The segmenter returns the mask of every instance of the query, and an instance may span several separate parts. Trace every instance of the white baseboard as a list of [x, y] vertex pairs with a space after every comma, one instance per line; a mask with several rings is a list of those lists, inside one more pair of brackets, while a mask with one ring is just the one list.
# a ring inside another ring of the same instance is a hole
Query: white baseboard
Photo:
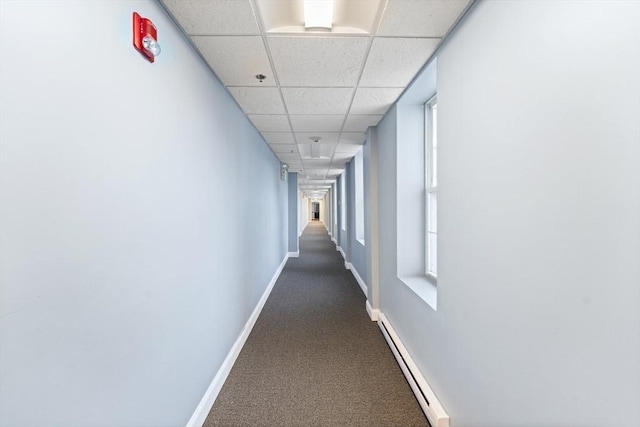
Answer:
[[341, 254], [344, 260], [345, 259], [346, 261], [346, 255], [342, 248], [339, 246], [337, 246], [337, 249]]
[[345, 269], [350, 270], [352, 269], [352, 264], [346, 261], [344, 263]]
[[357, 281], [364, 294], [367, 299], [368, 297], [368, 288], [366, 284], [359, 274], [357, 270], [355, 269], [351, 263], [349, 263], [350, 268], [347, 268], [350, 270]]
[[291, 253], [287, 253], [282, 262], [273, 276], [270, 282], [246, 323], [243, 329], [230, 350], [220, 368], [213, 379], [200, 402], [185, 427], [202, 427], [229, 373], [259, 316], [261, 311], [265, 304]]
[[301, 252], [298, 251], [294, 252], [289, 252], [288, 255], [289, 258], [295, 258], [299, 257], [300, 253]]
[[369, 302], [367, 298], [366, 305], [366, 310], [369, 315], [370, 319], [375, 322], [376, 321], [378, 321], [379, 317], [380, 310], [376, 309], [373, 309]]
[[429, 422], [432, 427], [449, 427], [449, 416], [441, 405], [424, 377], [415, 364], [402, 342], [389, 322], [382, 312], [378, 312], [378, 324], [388, 344], [408, 382], [417, 399]]

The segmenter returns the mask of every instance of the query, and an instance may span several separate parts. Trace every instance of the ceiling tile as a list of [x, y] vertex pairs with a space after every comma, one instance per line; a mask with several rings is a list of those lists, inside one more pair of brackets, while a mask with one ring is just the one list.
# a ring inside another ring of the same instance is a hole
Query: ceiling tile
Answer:
[[343, 159], [350, 160], [353, 156], [347, 153], [335, 152], [333, 161]]
[[279, 92], [277, 88], [269, 87], [230, 87], [229, 90], [246, 114], [285, 114], [286, 112]]
[[341, 130], [345, 115], [290, 115], [291, 124], [295, 132], [312, 132], [316, 131], [337, 132]]
[[283, 162], [287, 163], [292, 162], [299, 162], [300, 158], [298, 154], [296, 153], [275, 153], [278, 158]]
[[323, 178], [323, 180], [327, 172], [327, 169], [322, 168], [320, 169], [314, 169], [308, 168], [310, 169], [305, 169], [305, 172], [310, 176], [319, 176]]
[[368, 127], [377, 125], [377, 124], [383, 116], [379, 115], [349, 115], [345, 123], [344, 130], [347, 131], [354, 131], [365, 132]]
[[344, 170], [345, 169], [339, 168], [341, 169], [329, 169], [327, 172], [327, 178], [332, 177], [336, 177], [342, 174]]
[[402, 92], [404, 88], [358, 88], [355, 95], [349, 114], [385, 114], [388, 109], [395, 101]]
[[367, 135], [363, 132], [343, 132], [340, 136], [339, 142], [349, 144], [364, 144]]
[[353, 89], [349, 88], [283, 88], [282, 92], [289, 114], [346, 114], [353, 96]]
[[289, 172], [293, 172], [301, 174], [305, 173], [304, 172], [304, 168], [302, 162], [298, 160], [297, 161], [293, 161], [289, 160], [291, 161], [286, 161], [289, 166]]
[[281, 86], [351, 87], [356, 85], [369, 42], [368, 38], [363, 37], [269, 37], [269, 44], [274, 65]]
[[367, 87], [406, 87], [436, 49], [440, 39], [408, 38], [383, 38], [375, 37], [359, 85]]
[[219, 0], [213, 1], [191, 0], [164, 0], [163, 2], [188, 34], [193, 35], [256, 35], [260, 33], [256, 18], [249, 0]]
[[386, 8], [376, 35], [381, 36], [422, 37], [443, 37], [468, 5], [471, 0], [390, 0]]
[[348, 155], [355, 156], [356, 153], [361, 149], [362, 149], [363, 145], [357, 144], [338, 144], [335, 148], [335, 152], [336, 154], [340, 153], [340, 155]]
[[[332, 161], [328, 159], [326, 160], [307, 160], [303, 159], [303, 163], [305, 167], [305, 168], [309, 168], [318, 169], [318, 168], [329, 169], [331, 162]], [[324, 174], [323, 177], [324, 179]]]
[[289, 132], [261, 132], [266, 141], [270, 144], [295, 144], [296, 140], [293, 133]]
[[[191, 38], [208, 63], [225, 86], [275, 86], [275, 82], [264, 44], [260, 36], [251, 36], [247, 37], [235, 36], [218, 37], [208, 36], [192, 36]], [[264, 74], [268, 77], [261, 83], [255, 76], [260, 73]]]
[[270, 132], [290, 132], [289, 122], [286, 115], [248, 115], [249, 118], [254, 124], [259, 131]]
[[295, 144], [270, 144], [271, 149], [276, 153], [286, 153], [295, 154], [299, 153], [298, 146]]
[[311, 138], [319, 137], [319, 143], [328, 144], [337, 144], [340, 134], [339, 132], [296, 132], [295, 137], [298, 144], [306, 144], [314, 142]]

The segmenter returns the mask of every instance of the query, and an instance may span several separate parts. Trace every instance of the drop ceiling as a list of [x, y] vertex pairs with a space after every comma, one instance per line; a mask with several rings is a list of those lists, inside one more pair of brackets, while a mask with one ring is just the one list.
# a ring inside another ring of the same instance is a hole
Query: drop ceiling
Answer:
[[[277, 157], [299, 175], [299, 187], [310, 197], [322, 197], [363, 144], [368, 126], [375, 126], [433, 54], [443, 38], [458, 20], [472, 0], [334, 0], [334, 25], [331, 31], [304, 31], [303, 0], [161, 0], [166, 8], [189, 37], [201, 55], [263, 136]], [[255, 77], [259, 74], [267, 76], [261, 81]]]

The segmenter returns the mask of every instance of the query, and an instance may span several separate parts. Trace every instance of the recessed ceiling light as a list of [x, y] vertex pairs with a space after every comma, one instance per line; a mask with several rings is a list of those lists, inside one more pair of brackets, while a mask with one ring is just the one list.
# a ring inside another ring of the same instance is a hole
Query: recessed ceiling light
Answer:
[[333, 0], [304, 0], [304, 11], [305, 27], [306, 29], [315, 28], [331, 29], [333, 24], [333, 12], [334, 4]]

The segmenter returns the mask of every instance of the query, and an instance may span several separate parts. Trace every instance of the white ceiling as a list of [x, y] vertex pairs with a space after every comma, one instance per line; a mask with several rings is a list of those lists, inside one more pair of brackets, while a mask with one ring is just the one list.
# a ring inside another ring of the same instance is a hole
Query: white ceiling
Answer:
[[[302, 0], [162, 0], [167, 9], [191, 39], [206, 61], [265, 139], [279, 159], [290, 166], [290, 171], [299, 172], [299, 187], [311, 197], [321, 196], [343, 171], [346, 163], [351, 160], [363, 144], [367, 128], [376, 124], [433, 54], [443, 38], [473, 0], [335, 0], [333, 31], [304, 31]], [[262, 83], [255, 77], [263, 73], [266, 77]]]

